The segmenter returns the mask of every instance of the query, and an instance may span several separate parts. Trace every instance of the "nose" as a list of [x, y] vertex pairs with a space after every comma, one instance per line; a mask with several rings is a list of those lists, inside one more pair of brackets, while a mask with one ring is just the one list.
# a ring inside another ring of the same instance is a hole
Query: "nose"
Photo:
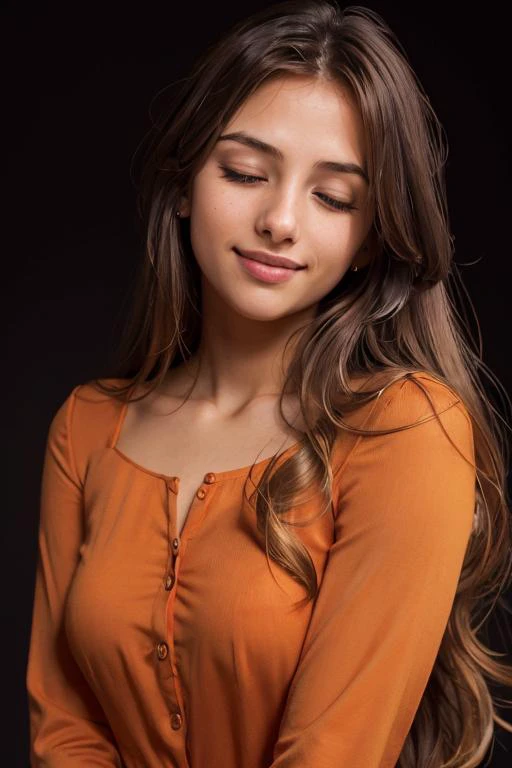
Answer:
[[298, 202], [295, 197], [292, 189], [280, 192], [277, 190], [264, 199], [258, 216], [256, 226], [259, 235], [263, 237], [270, 234], [270, 239], [275, 242], [281, 242], [284, 240], [296, 241], [299, 233], [299, 219]]

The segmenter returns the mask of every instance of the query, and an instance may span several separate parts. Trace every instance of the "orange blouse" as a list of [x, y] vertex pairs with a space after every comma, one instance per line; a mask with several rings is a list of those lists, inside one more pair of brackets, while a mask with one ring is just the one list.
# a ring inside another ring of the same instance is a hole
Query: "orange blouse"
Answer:
[[[199, 482], [181, 536], [176, 535], [176, 503], [180, 479], [137, 464], [115, 447], [127, 405], [99, 392], [91, 382], [75, 387], [53, 418], [48, 434], [42, 481], [37, 566], [30, 647], [26, 675], [30, 719], [31, 765], [49, 768], [105, 767], [150, 768], [391, 768], [395, 766], [431, 673], [451, 609], [473, 523], [475, 496], [473, 432], [469, 414], [452, 390], [421, 371], [408, 380], [389, 384], [371, 404], [363, 405], [364, 421], [346, 417], [346, 421], [373, 429], [387, 429], [427, 418], [412, 428], [384, 435], [359, 436], [340, 430], [333, 449], [334, 494], [332, 507], [309, 525], [289, 528], [309, 549], [321, 588], [315, 602], [294, 610], [294, 603], [305, 597], [303, 588], [267, 556], [251, 505], [241, 492], [249, 467], [208, 472]], [[286, 519], [300, 521], [314, 516], [320, 502], [314, 493]], [[413, 379], [419, 379], [432, 399], [444, 429], [433, 415], [429, 400]], [[253, 466], [252, 480], [258, 479], [269, 456]], [[286, 450], [283, 458], [299, 448], [298, 442]]]

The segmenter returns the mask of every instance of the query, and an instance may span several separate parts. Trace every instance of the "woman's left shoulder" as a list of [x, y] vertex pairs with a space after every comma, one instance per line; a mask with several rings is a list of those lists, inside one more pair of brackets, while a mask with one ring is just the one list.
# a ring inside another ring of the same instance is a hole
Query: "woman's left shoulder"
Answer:
[[443, 423], [452, 425], [455, 430], [471, 428], [471, 418], [463, 398], [454, 385], [434, 373], [427, 371], [413, 371], [395, 380], [391, 380], [381, 391], [381, 403], [375, 414], [379, 421], [379, 428], [390, 429], [412, 423], [421, 422], [439, 417]]

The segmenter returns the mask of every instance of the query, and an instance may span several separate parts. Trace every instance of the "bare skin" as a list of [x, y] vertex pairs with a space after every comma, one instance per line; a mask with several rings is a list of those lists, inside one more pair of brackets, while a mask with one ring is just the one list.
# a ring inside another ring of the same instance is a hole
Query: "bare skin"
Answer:
[[[181, 534], [189, 508], [206, 473], [250, 466], [255, 461], [260, 461], [295, 443], [301, 437], [283, 424], [277, 429], [277, 397], [256, 397], [237, 414], [222, 417], [213, 403], [193, 398], [181, 405], [184, 398], [168, 394], [175, 388], [181, 390], [177, 385], [183, 374], [182, 370], [177, 370], [167, 377], [166, 393], [153, 393], [143, 400], [129, 405], [116, 448], [142, 466], [156, 472], [180, 477], [179, 492], [177, 496], [177, 535]], [[290, 421], [294, 416], [288, 407]]]
[[[203, 334], [199, 351], [191, 360], [168, 373], [161, 387], [144, 400], [129, 406], [117, 444], [119, 450], [149, 470], [179, 477], [177, 534], [181, 533], [190, 506], [205, 474], [245, 467], [295, 443], [300, 435], [280, 420], [277, 401], [284, 377], [284, 346], [291, 333], [314, 316], [318, 304], [353, 264], [364, 265], [371, 257], [373, 246], [372, 214], [366, 203], [367, 183], [358, 175], [313, 168], [318, 160], [351, 162], [365, 168], [364, 133], [359, 113], [348, 95], [336, 84], [304, 77], [286, 77], [262, 86], [241, 107], [221, 135], [241, 130], [281, 150], [282, 160], [233, 140], [219, 141], [192, 182], [189, 194], [181, 200], [181, 216], [190, 216], [191, 243], [202, 274]], [[243, 270], [233, 247], [270, 252], [289, 257], [306, 266], [285, 283], [269, 284]], [[287, 394], [285, 406], [286, 417], [301, 430], [296, 396]], [[261, 180], [251, 183], [233, 182], [224, 177], [221, 165]], [[356, 206], [350, 211], [335, 209], [323, 196]], [[198, 380], [187, 402], [179, 408], [199, 369]]]

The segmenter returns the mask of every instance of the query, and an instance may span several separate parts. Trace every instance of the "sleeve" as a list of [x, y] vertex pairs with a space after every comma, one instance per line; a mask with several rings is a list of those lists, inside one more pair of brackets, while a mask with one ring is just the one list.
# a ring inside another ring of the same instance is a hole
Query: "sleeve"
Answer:
[[32, 620], [26, 676], [30, 733], [30, 764], [32, 768], [109, 767], [122, 765], [111, 730], [103, 712], [74, 659], [67, 644], [64, 627], [65, 601], [78, 559], [82, 536], [82, 485], [76, 471], [70, 441], [70, 428], [77, 386], [53, 417], [47, 437], [40, 496], [40, 516], [38, 534], [38, 550]]
[[421, 391], [408, 379], [379, 409], [373, 429], [386, 429], [430, 417], [411, 428], [383, 435], [359, 437], [340, 474], [340, 489], [335, 498], [335, 534], [297, 667], [291, 683], [270, 768], [332, 768], [339, 765], [354, 768], [395, 768], [430, 676], [451, 611], [473, 523], [476, 479], [472, 425], [466, 408], [452, 396], [442, 395], [434, 404], [446, 435]]

